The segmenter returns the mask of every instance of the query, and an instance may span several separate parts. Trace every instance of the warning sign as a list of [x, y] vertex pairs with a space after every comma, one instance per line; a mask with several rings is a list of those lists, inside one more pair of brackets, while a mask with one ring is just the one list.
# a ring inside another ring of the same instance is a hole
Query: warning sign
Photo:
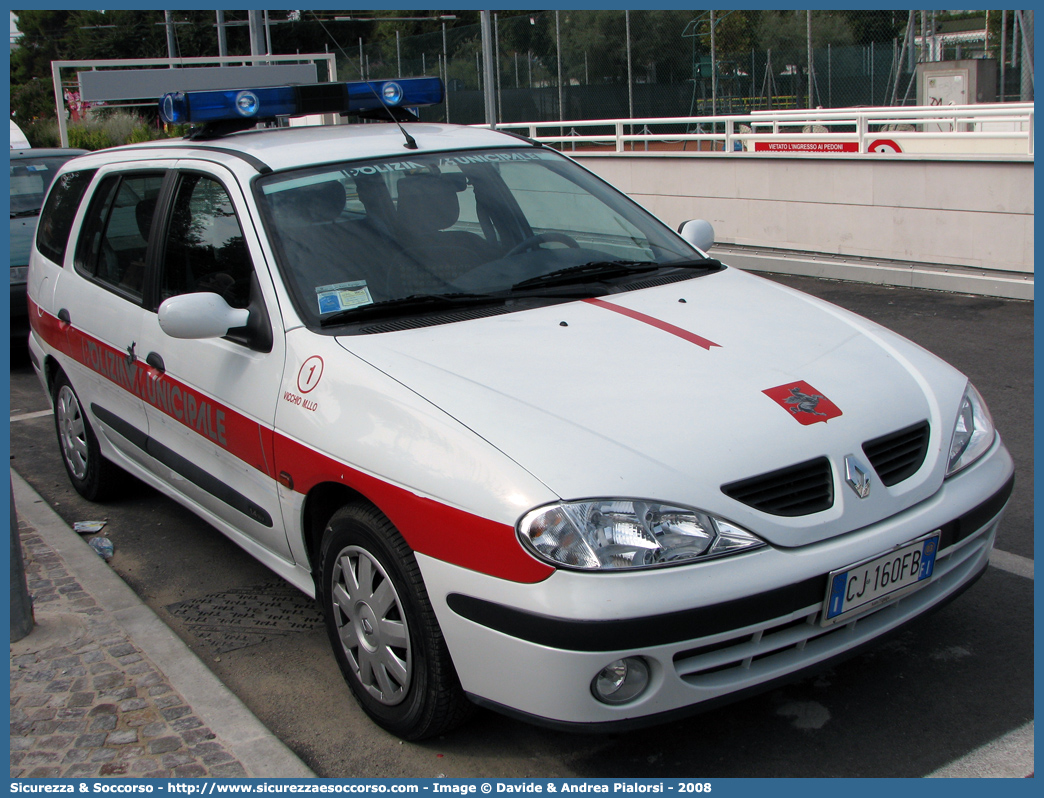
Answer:
[[755, 145], [755, 152], [801, 152], [824, 153], [858, 153], [858, 142], [816, 142], [812, 141], [792, 142], [780, 142], [758, 141]]

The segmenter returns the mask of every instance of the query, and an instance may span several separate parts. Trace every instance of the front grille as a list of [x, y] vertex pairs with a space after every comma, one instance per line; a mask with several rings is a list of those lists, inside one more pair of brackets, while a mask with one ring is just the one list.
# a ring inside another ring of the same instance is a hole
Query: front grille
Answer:
[[924, 460], [927, 452], [930, 428], [927, 420], [914, 425], [864, 443], [862, 449], [884, 485], [893, 486], [912, 476], [920, 467]]
[[755, 509], [774, 515], [792, 517], [807, 515], [829, 509], [833, 502], [833, 484], [831, 468], [827, 458], [822, 457], [754, 477], [723, 485], [721, 489], [728, 496]]

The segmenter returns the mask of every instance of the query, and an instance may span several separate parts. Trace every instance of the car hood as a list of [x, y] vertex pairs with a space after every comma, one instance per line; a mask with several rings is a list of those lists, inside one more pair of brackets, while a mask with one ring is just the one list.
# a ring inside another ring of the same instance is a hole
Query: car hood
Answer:
[[[340, 337], [341, 345], [447, 413], [529, 471], [563, 499], [613, 496], [652, 499], [698, 507], [742, 525], [780, 547], [805, 545], [875, 523], [931, 496], [941, 485], [952, 427], [967, 380], [942, 361], [884, 328], [819, 300], [733, 268], [699, 278], [607, 297], [398, 332]], [[762, 512], [727, 496], [720, 486], [824, 456], [831, 464], [834, 498], [831, 508], [794, 519]], [[844, 458], [852, 454], [865, 464], [862, 443], [927, 420], [931, 426], [928, 453], [918, 473], [888, 489], [871, 475], [871, 493], [862, 499], [844, 483]], [[794, 389], [805, 396], [818, 396], [811, 413], [795, 412]], [[453, 463], [432, 463], [432, 468], [451, 469]]]

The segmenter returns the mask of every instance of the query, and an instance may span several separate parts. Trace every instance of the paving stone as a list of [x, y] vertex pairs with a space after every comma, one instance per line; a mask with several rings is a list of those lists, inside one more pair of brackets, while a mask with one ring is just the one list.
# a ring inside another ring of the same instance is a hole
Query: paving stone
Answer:
[[138, 734], [136, 730], [124, 730], [122, 731], [114, 731], [109, 734], [105, 740], [106, 745], [126, 745], [138, 742]]
[[183, 753], [166, 753], [161, 759], [162, 764], [166, 767], [171, 768], [175, 768], [179, 766], [194, 763], [195, 759], [190, 755]]
[[57, 766], [43, 766], [32, 769], [27, 775], [28, 778], [53, 778], [58, 777], [61, 773], [61, 767]]
[[78, 692], [72, 694], [66, 704], [67, 707], [90, 707], [93, 703], [95, 699], [95, 694], [90, 692]]
[[168, 722], [182, 717], [191, 713], [191, 708], [184, 705], [170, 707], [162, 710], [160, 713]]
[[194, 716], [187, 716], [173, 721], [170, 725], [173, 730], [178, 731], [185, 731], [200, 727], [203, 725], [201, 720]]
[[198, 764], [186, 764], [174, 768], [174, 776], [181, 778], [199, 778], [207, 775], [207, 770], [202, 766]]
[[242, 764], [237, 761], [214, 766], [210, 770], [211, 777], [226, 778], [242, 778], [248, 776]]
[[90, 723], [90, 731], [114, 731], [117, 725], [117, 717], [114, 715], [105, 715], [97, 717]]
[[70, 766], [62, 775], [65, 777], [78, 777], [82, 778], [96, 776], [98, 769], [97, 764], [78, 763]]
[[148, 743], [149, 752], [152, 754], [159, 754], [179, 750], [182, 746], [182, 742], [181, 737], [169, 736], [153, 740]]
[[145, 737], [149, 738], [162, 736], [169, 730], [169, 726], [164, 721], [155, 721], [157, 722], [149, 723], [141, 728], [141, 734]]

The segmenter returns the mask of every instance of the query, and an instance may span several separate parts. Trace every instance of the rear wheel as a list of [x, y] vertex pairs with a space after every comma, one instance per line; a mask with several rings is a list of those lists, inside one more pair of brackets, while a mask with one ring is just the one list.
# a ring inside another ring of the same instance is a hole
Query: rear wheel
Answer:
[[415, 740], [439, 734], [465, 721], [472, 708], [461, 688], [411, 550], [388, 519], [374, 508], [353, 505], [341, 509], [330, 519], [322, 543], [322, 600], [327, 629], [341, 671], [364, 711], [383, 728], [405, 739]]
[[102, 456], [97, 439], [77, 395], [63, 372], [58, 372], [53, 387], [54, 417], [59, 445], [64, 465], [70, 480], [78, 493], [90, 501], [100, 501], [111, 495], [119, 473], [118, 468]]

